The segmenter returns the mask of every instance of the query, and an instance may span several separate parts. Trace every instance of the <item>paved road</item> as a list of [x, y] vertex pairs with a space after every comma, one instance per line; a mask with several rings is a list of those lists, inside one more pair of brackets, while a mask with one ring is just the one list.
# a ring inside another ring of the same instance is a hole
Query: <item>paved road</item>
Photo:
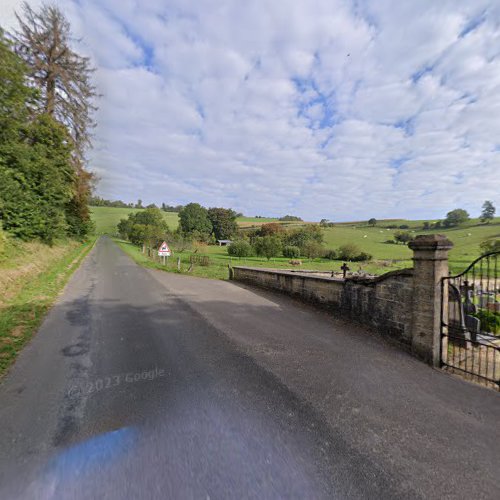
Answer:
[[498, 477], [500, 468], [499, 395], [431, 369], [362, 330], [342, 322], [285, 297], [259, 292], [231, 283], [203, 280], [139, 268], [108, 239], [102, 238], [77, 272], [39, 331], [0, 387], [0, 498], [193, 498], [197, 499], [252, 498], [495, 498], [500, 488]]

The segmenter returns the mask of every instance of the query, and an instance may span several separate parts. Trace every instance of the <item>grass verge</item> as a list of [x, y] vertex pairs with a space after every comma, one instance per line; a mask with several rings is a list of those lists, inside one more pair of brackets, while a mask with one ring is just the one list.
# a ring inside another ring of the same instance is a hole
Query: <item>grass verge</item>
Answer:
[[[112, 240], [128, 255], [137, 263], [144, 267], [193, 276], [212, 279], [228, 279], [229, 275], [228, 266], [228, 262], [213, 261], [210, 266], [206, 266], [194, 265], [191, 272], [187, 272], [190, 267], [190, 256], [193, 252], [186, 252], [180, 253], [168, 259], [165, 266], [157, 257], [153, 259], [142, 253], [141, 249], [129, 242], [115, 238]], [[178, 269], [177, 258], [181, 258], [180, 269]]]
[[53, 256], [37, 269], [35, 273], [31, 272], [26, 277], [26, 273], [19, 272], [17, 277], [13, 272], [10, 286], [16, 291], [1, 299], [0, 305], [0, 378], [3, 377], [22, 349], [29, 341], [40, 325], [48, 311], [74, 271], [78, 268], [83, 259], [94, 245], [96, 238], [92, 238], [84, 243], [77, 243], [73, 241], [59, 244], [56, 253], [47, 248], [47, 252]]

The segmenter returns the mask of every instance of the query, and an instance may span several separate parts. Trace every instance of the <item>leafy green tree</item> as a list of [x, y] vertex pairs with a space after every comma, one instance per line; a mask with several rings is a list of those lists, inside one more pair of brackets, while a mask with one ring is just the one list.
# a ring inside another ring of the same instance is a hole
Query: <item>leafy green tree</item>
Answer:
[[411, 233], [407, 231], [396, 231], [394, 235], [394, 239], [397, 243], [401, 243], [406, 244], [413, 240], [413, 237]]
[[282, 242], [280, 238], [276, 236], [265, 236], [256, 238], [255, 244], [255, 248], [257, 255], [265, 257], [269, 260], [274, 257], [278, 257], [282, 251]]
[[161, 210], [157, 208], [148, 208], [138, 212], [129, 214], [127, 219], [123, 219], [118, 223], [117, 228], [120, 235], [127, 238], [133, 243], [137, 245], [148, 245], [153, 247], [157, 246], [160, 240], [164, 239], [168, 231], [168, 226], [163, 217]]
[[196, 234], [197, 237], [203, 239], [212, 233], [212, 224], [209, 218], [207, 209], [196, 203], [190, 203], [184, 207], [179, 213], [179, 225], [181, 230], [184, 235], [189, 235]]
[[288, 245], [283, 248], [283, 255], [284, 257], [293, 259], [300, 258], [301, 255], [300, 248], [296, 246], [292, 246]]
[[253, 251], [252, 247], [248, 242], [244, 240], [239, 240], [241, 241], [236, 241], [231, 244], [227, 248], [228, 255], [240, 258], [244, 257], [248, 257], [252, 255]]
[[272, 223], [267, 223], [262, 225], [259, 230], [258, 232], [260, 236], [271, 236], [275, 235], [278, 236], [282, 235], [285, 231], [285, 230], [281, 224], [274, 222], [270, 222]]
[[291, 231], [285, 235], [284, 240], [286, 245], [297, 246], [302, 249], [307, 242], [313, 241], [322, 244], [324, 240], [324, 236], [323, 231], [319, 225], [310, 224], [300, 228]]
[[23, 128], [25, 136], [22, 141], [0, 145], [0, 216], [3, 220], [4, 228], [16, 236], [25, 239], [39, 238], [48, 243], [52, 243], [56, 238], [64, 236], [68, 229], [67, 206], [74, 196], [74, 172], [71, 165], [71, 150], [65, 128], [56, 122], [49, 115], [42, 115]]
[[469, 215], [467, 211], [463, 209], [455, 209], [449, 212], [448, 212], [443, 224], [446, 227], [452, 227], [457, 226], [464, 223], [469, 220]]
[[482, 208], [482, 212], [480, 218], [481, 222], [490, 222], [494, 217], [496, 210], [496, 209], [491, 201], [486, 200], [483, 205]]
[[324, 253], [324, 249], [322, 245], [316, 241], [312, 240], [310, 241], [309, 241], [303, 246], [302, 250], [302, 254], [308, 258], [310, 259], [314, 259], [319, 257]]
[[499, 252], [500, 250], [500, 239], [490, 239], [483, 241], [480, 245], [480, 249], [482, 254], [485, 254], [495, 252]]
[[374, 218], [372, 218], [368, 220], [368, 224], [373, 227], [376, 226], [377, 222], [378, 221]]
[[338, 258], [341, 260], [354, 260], [361, 252], [358, 246], [354, 244], [350, 243], [348, 243], [339, 247], [338, 254]]
[[300, 217], [296, 216], [288, 215], [286, 215], [278, 219], [279, 221], [286, 222], [301, 222], [302, 220]]
[[237, 213], [231, 209], [219, 208], [212, 208], [208, 209], [208, 217], [212, 226], [212, 233], [216, 239], [228, 239], [237, 233], [238, 228], [236, 223]]

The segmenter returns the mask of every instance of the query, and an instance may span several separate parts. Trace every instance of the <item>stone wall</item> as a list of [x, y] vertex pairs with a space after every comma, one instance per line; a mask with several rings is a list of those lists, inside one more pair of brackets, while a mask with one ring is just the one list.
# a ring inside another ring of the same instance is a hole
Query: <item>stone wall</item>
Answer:
[[414, 268], [392, 272], [373, 278], [349, 278], [345, 280], [331, 277], [308, 275], [300, 272], [244, 267], [231, 268], [230, 273], [232, 279], [292, 295], [327, 308], [339, 316], [367, 325], [383, 335], [389, 336], [410, 349], [414, 355], [435, 366], [439, 366], [441, 362], [441, 350], [446, 347], [441, 345], [441, 308], [447, 306], [447, 297], [442, 297], [443, 291], [441, 285], [442, 278], [448, 275], [448, 253], [453, 245], [444, 235], [430, 234], [417, 236], [408, 246], [414, 251]]
[[411, 269], [393, 272], [374, 278], [357, 279], [353, 278], [342, 279], [302, 274], [296, 272], [246, 267], [233, 267], [233, 279], [238, 281], [285, 293], [322, 306], [342, 317], [364, 324], [376, 330], [382, 334], [387, 335], [408, 346], [411, 345], [412, 296], [412, 280], [413, 274]]

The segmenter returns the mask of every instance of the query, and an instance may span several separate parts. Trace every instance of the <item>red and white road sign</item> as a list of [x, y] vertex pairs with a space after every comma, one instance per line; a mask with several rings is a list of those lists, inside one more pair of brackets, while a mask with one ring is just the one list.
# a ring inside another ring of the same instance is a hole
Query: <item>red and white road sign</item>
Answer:
[[167, 243], [164, 241], [161, 245], [158, 250], [158, 256], [171, 256], [171, 251]]

